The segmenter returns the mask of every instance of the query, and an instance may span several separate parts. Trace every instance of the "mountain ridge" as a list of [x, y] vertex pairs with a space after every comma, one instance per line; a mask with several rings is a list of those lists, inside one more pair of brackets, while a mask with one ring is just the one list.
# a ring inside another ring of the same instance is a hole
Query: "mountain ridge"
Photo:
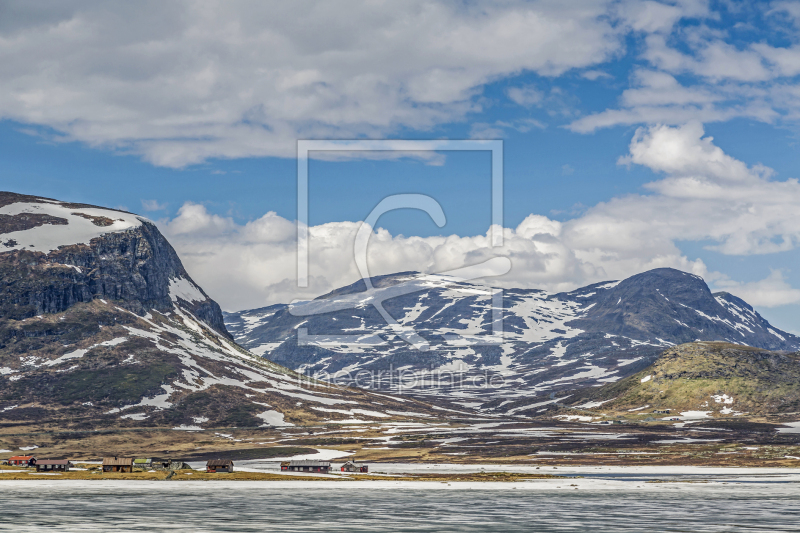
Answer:
[[[412, 386], [408, 391], [422, 398], [443, 397], [460, 400], [463, 405], [478, 406], [486, 412], [509, 411], [544, 393], [600, 385], [623, 378], [651, 364], [666, 347], [701, 340], [753, 344], [763, 349], [792, 351], [800, 348], [800, 338], [773, 327], [743, 300], [727, 293], [712, 293], [701, 277], [672, 269], [656, 269], [619, 281], [600, 282], [571, 291], [552, 294], [538, 289], [504, 289], [502, 311], [505, 342], [501, 345], [473, 345], [469, 341], [488, 339], [492, 331], [493, 289], [440, 276], [406, 272], [372, 278], [373, 290], [369, 292], [363, 279], [312, 300], [289, 306], [276, 305], [251, 311], [225, 313], [225, 321], [236, 340], [258, 354], [306, 374], [355, 385], [354, 373], [363, 372], [374, 375], [400, 368], [420, 374], [446, 371], [472, 379], [481, 376], [501, 376], [506, 386], [471, 390], [446, 384], [435, 387]], [[378, 300], [402, 328], [412, 328], [432, 345], [431, 352], [412, 350], [383, 319], [371, 303]], [[382, 344], [354, 346], [339, 342], [345, 334], [382, 339]], [[398, 390], [398, 384], [384, 380], [369, 384], [379, 390]], [[318, 341], [299, 345], [298, 330], [302, 327]]]

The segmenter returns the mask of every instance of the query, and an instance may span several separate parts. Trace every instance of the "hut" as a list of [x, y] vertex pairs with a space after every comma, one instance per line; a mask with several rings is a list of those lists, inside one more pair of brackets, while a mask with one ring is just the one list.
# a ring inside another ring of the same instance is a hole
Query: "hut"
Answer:
[[287, 469], [289, 471], [305, 472], [328, 473], [330, 469], [330, 461], [308, 460], [295, 460], [289, 462]]
[[36, 463], [36, 472], [68, 472], [73, 465], [69, 460], [38, 460]]
[[208, 473], [233, 472], [234, 468], [234, 464], [232, 460], [226, 459], [216, 459], [207, 461], [206, 469]]
[[343, 472], [364, 473], [368, 473], [368, 466], [363, 464], [359, 464], [353, 461], [348, 461], [342, 465], [341, 470]]
[[103, 459], [102, 468], [102, 472], [116, 472], [129, 473], [133, 471], [133, 458], [120, 458], [116, 457], [107, 457]]
[[14, 466], [31, 467], [35, 466], [36, 462], [36, 458], [33, 456], [13, 456], [8, 459], [9, 466]]

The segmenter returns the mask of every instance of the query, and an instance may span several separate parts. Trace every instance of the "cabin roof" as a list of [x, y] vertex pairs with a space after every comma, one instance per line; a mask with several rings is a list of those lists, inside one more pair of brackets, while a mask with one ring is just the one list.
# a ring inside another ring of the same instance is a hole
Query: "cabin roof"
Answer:
[[105, 466], [133, 466], [133, 458], [104, 457], [102, 465]]
[[234, 464], [232, 460], [228, 459], [214, 459], [212, 460], [208, 460], [207, 462], [207, 466], [209, 467], [228, 466], [234, 466]]
[[312, 460], [294, 460], [290, 462], [289, 466], [309, 466], [330, 467], [330, 461]]

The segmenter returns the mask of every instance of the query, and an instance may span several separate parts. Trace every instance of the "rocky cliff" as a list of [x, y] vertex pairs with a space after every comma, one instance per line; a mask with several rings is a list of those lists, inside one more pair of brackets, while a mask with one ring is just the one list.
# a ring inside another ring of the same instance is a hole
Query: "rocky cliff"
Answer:
[[[297, 425], [354, 417], [354, 409], [382, 419], [398, 416], [412, 404], [415, 412], [430, 412], [430, 408], [416, 402], [341, 388], [303, 378], [290, 370], [250, 354], [233, 342], [223, 324], [221, 309], [189, 276], [172, 247], [149, 220], [127, 212], [10, 193], [0, 193], [0, 428], [31, 424], [79, 429], [127, 427], [174, 427], [186, 429]], [[398, 415], [387, 414], [393, 408]]]
[[[167, 313], [175, 303], [191, 312], [219, 333], [228, 336], [219, 306], [192, 281], [173, 248], [150, 221], [128, 213], [79, 204], [71, 204], [5, 192], [0, 194], [0, 279], [0, 317], [22, 319], [47, 313], [62, 312], [78, 303], [91, 301], [96, 298], [114, 300], [120, 306], [141, 315], [151, 309]], [[54, 229], [63, 235], [53, 235]]]

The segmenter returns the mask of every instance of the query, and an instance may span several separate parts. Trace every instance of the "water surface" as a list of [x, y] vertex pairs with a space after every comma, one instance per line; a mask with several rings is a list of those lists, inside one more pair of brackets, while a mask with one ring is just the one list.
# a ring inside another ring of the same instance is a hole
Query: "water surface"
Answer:
[[355, 532], [397, 531], [406, 532], [586, 532], [603, 531], [626, 532], [771, 532], [800, 530], [800, 483], [647, 483], [585, 479], [561, 481], [477, 484], [328, 482], [256, 482], [24, 481], [0, 483], [0, 531], [109, 531], [124, 532], [163, 531], [296, 532], [300, 531]]

